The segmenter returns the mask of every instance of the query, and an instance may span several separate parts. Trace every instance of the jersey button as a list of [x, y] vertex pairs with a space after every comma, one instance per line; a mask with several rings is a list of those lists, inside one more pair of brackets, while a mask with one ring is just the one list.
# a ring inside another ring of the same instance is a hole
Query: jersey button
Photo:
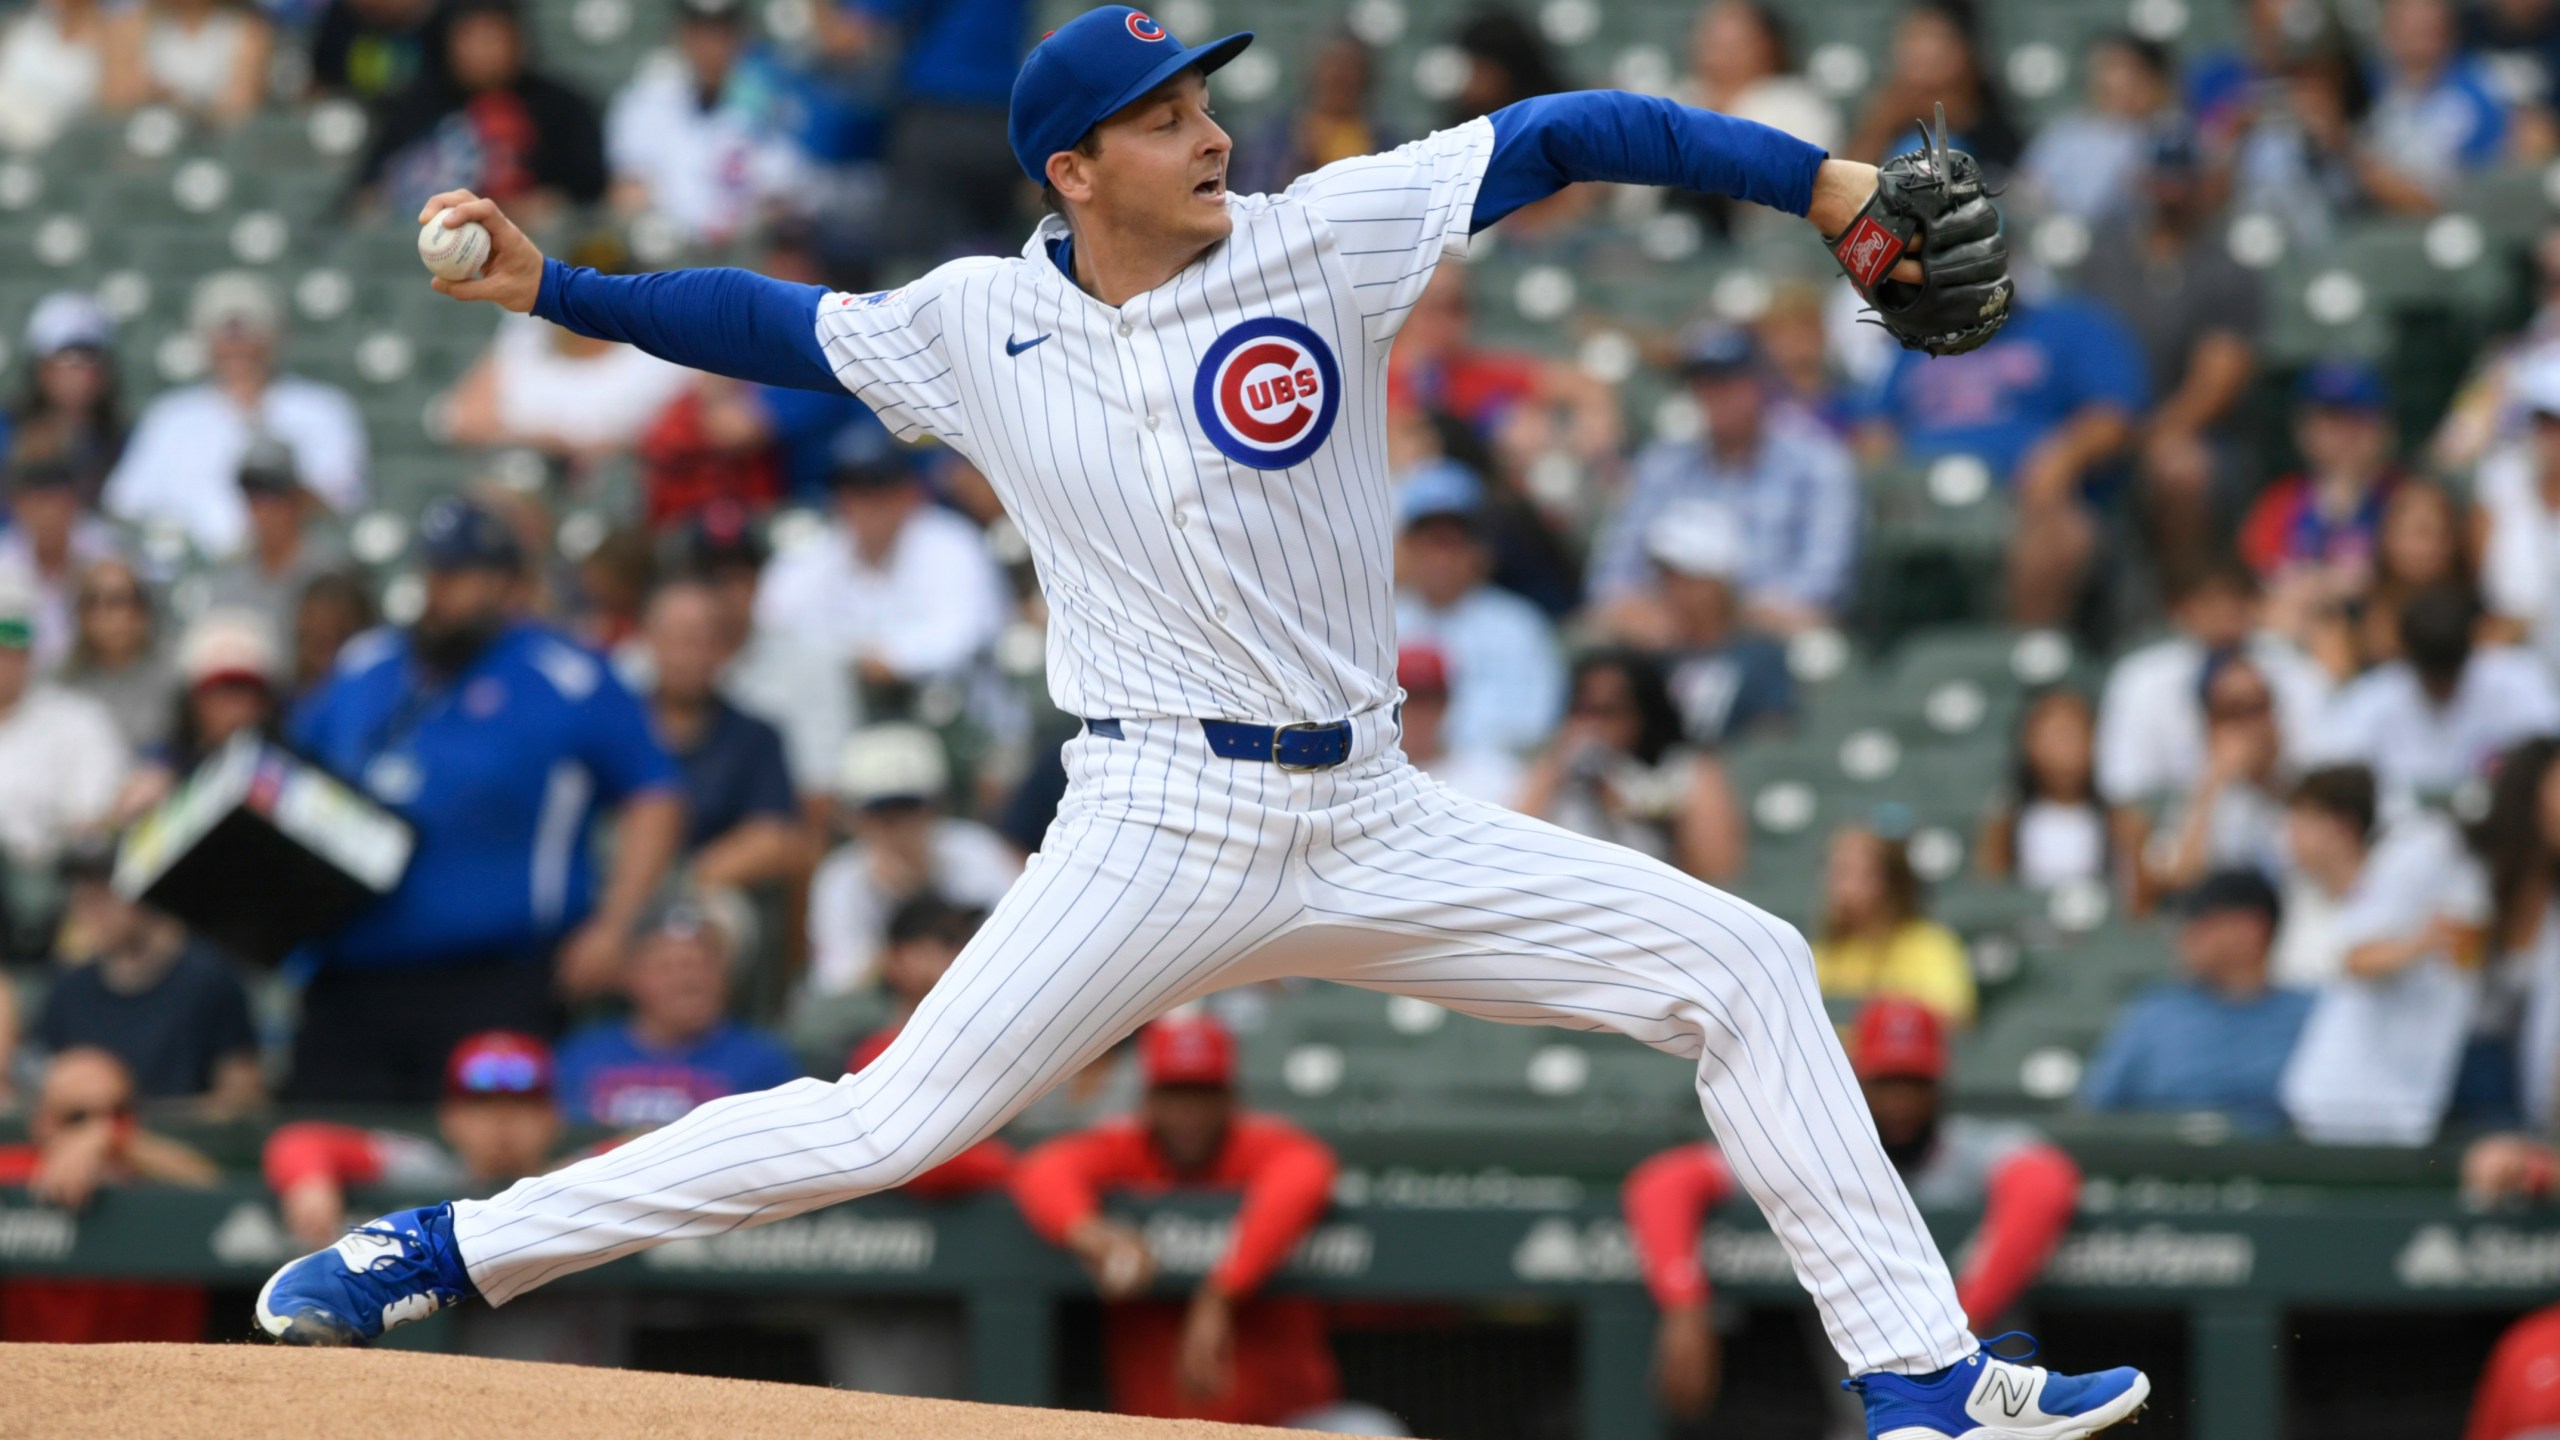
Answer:
[[1159, 425], [1159, 417], [1150, 413], [1145, 419], [1146, 428], [1151, 431], [1158, 429]]
[[1214, 607], [1213, 613], [1215, 618], [1222, 623], [1228, 620], [1229, 616], [1228, 609], [1222, 605]]
[[1172, 515], [1172, 522], [1177, 529], [1187, 528], [1188, 520], [1188, 509], [1177, 508]]
[[1118, 325], [1117, 332], [1120, 337], [1125, 338], [1132, 336], [1134, 327], [1131, 322], [1124, 319]]

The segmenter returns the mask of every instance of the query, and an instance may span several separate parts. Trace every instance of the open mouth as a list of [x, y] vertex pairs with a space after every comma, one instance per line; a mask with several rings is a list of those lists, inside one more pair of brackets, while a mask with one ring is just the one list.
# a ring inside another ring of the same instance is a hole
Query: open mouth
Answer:
[[1211, 201], [1223, 201], [1226, 192], [1223, 172], [1221, 171], [1203, 180], [1194, 187], [1195, 197]]

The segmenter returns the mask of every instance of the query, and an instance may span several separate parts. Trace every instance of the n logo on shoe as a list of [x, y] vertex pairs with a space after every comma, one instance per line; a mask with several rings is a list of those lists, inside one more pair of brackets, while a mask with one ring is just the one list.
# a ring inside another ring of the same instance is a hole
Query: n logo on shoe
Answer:
[[1983, 1401], [1997, 1403], [2005, 1415], [2013, 1419], [2020, 1417], [2033, 1399], [2036, 1389], [2033, 1372], [2004, 1367], [1994, 1369], [1985, 1379]]
[[402, 1252], [402, 1243], [397, 1236], [373, 1230], [355, 1230], [346, 1234], [332, 1247], [351, 1271], [365, 1272], [382, 1260], [399, 1256]]

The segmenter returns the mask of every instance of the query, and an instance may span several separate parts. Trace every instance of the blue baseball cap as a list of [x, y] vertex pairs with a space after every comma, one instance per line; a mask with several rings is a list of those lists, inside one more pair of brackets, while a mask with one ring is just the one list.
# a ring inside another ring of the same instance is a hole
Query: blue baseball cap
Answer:
[[523, 553], [513, 530], [493, 512], [462, 498], [447, 496], [430, 503], [418, 521], [418, 554], [428, 569], [436, 571], [485, 570], [522, 571]]
[[2367, 413], [2383, 411], [2388, 403], [2383, 378], [2376, 368], [2362, 360], [2334, 359], [2320, 362], [2303, 373], [2297, 385], [2296, 400], [2305, 405]]
[[1253, 39], [1252, 32], [1239, 32], [1198, 47], [1185, 47], [1148, 14], [1125, 6], [1106, 6], [1087, 11], [1044, 37], [1022, 64], [1011, 93], [1007, 136], [1019, 164], [1034, 183], [1045, 183], [1045, 163], [1055, 153], [1074, 148], [1091, 128], [1188, 67], [1213, 72], [1239, 54]]
[[1433, 518], [1455, 518], [1472, 523], [1479, 518], [1484, 498], [1482, 483], [1474, 473], [1460, 462], [1444, 459], [1423, 466], [1402, 482], [1397, 497], [1400, 524], [1406, 528]]
[[1758, 361], [1758, 348], [1750, 332], [1740, 327], [1719, 322], [1707, 322], [1691, 328], [1681, 339], [1681, 368], [1687, 375], [1730, 374], [1754, 369]]

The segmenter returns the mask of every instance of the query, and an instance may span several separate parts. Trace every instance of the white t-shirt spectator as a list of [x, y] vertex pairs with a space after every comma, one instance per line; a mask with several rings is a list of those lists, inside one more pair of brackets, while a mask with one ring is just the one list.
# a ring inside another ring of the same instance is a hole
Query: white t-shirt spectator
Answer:
[[[2203, 773], [2205, 764], [2205, 719], [2199, 685], [2206, 654], [2203, 644], [2180, 634], [2137, 650], [2120, 660], [2106, 681], [2097, 724], [2095, 765], [2098, 791], [2111, 804], [2127, 804], [2190, 790]], [[2316, 663], [2277, 636], [2260, 635], [2249, 640], [2245, 652], [2268, 681], [2287, 754], [2309, 740], [2330, 694], [2330, 683]]]
[[2450, 821], [2434, 811], [2414, 810], [2383, 825], [2352, 888], [2340, 896], [2327, 896], [2297, 874], [2286, 886], [2284, 920], [2271, 954], [2271, 976], [2277, 985], [2311, 990], [2341, 977], [2345, 954], [2367, 943], [2413, 934], [2441, 914], [2464, 924], [2482, 924], [2488, 909], [2486, 880]]
[[103, 67], [102, 46], [95, 38], [85, 41], [65, 37], [52, 7], [37, 3], [0, 25], [0, 149], [31, 151], [45, 149], [74, 120], [97, 107]]
[[[858, 843], [837, 847], [821, 863], [812, 880], [809, 903], [809, 991], [819, 995], [841, 995], [865, 983], [872, 975], [897, 902], [882, 894], [873, 881], [870, 857]], [[930, 888], [947, 902], [965, 908], [990, 909], [1022, 872], [1022, 860], [995, 830], [973, 821], [945, 818], [936, 822], [930, 841]]]
[[613, 345], [591, 354], [571, 355], [557, 348], [561, 333], [544, 321], [510, 314], [492, 340], [491, 358], [498, 419], [508, 433], [577, 450], [628, 448], [636, 444], [651, 422], [691, 386], [693, 373], [628, 345]]
[[2022, 807], [2014, 823], [2015, 868], [2021, 885], [2046, 890], [2071, 881], [2105, 878], [2108, 837], [2104, 813], [2094, 804], [2071, 805], [2036, 799]]
[[915, 511], [904, 524], [884, 566], [874, 567], [859, 559], [849, 532], [838, 524], [778, 553], [767, 565], [756, 600], [757, 626], [790, 636], [844, 664], [875, 655], [901, 676], [919, 679], [958, 671], [993, 642], [1008, 609], [1004, 581], [975, 525], [949, 510], [928, 506]]
[[[2344, 956], [2367, 943], [2415, 936], [2441, 917], [2463, 925], [2481, 924], [2489, 910], [2486, 879], [2449, 820], [2420, 810], [2389, 824], [2377, 840], [2355, 882], [2326, 915], [2299, 915], [2290, 904], [2275, 958], [2277, 984], [2318, 984], [2319, 997], [2279, 1088], [2287, 1113], [2307, 1138], [2328, 1143], [2421, 1144], [2431, 1138], [2448, 1104], [2477, 1001], [2478, 977], [2442, 954], [2424, 956], [2393, 975], [2368, 981], [2343, 973]], [[2307, 919], [2308, 933], [2293, 933]]]
[[2489, 526], [2483, 562], [2482, 587], [2491, 610], [2526, 624], [2533, 647], [2551, 663], [2560, 664], [2560, 514], [2544, 505], [2532, 445], [2529, 441], [2503, 446], [2483, 461], [2476, 475], [2475, 495]]
[[765, 720], [781, 731], [794, 780], [804, 794], [821, 791], [834, 774], [856, 723], [852, 678], [839, 661], [794, 638], [757, 629], [723, 671], [718, 682], [723, 696], [742, 710]]
[[2494, 759], [2524, 739], [2560, 731], [2560, 692], [2545, 661], [2534, 653], [2510, 646], [2489, 646], [2474, 651], [2450, 700], [2440, 708], [2427, 697], [2414, 670], [2406, 661], [2389, 662], [2339, 690], [2304, 754], [2311, 765], [2360, 763], [2371, 767], [2386, 803], [2401, 804], [2415, 795], [2447, 792], [2484, 773]]
[[33, 683], [9, 712], [0, 718], [0, 846], [10, 863], [32, 869], [49, 868], [67, 842], [100, 825], [108, 816], [129, 763], [129, 754], [108, 712], [91, 699], [47, 685]]
[[1500, 751], [1478, 749], [1465, 751], [1449, 751], [1417, 767], [1458, 795], [1509, 808], [1517, 804], [1524, 778], [1524, 768], [1515, 757]]
[[206, 383], [164, 392], [146, 407], [103, 493], [103, 506], [112, 516], [138, 523], [167, 523], [182, 529], [205, 556], [228, 556], [246, 539], [247, 513], [237, 483], [238, 464], [260, 429], [290, 447], [302, 485], [343, 515], [366, 499], [367, 444], [359, 410], [345, 392], [334, 386], [289, 375], [276, 377], [262, 392], [256, 414], [245, 413], [225, 391]]
[[216, 109], [227, 97], [246, 48], [257, 41], [256, 22], [235, 11], [215, 8], [191, 28], [167, 17], [153, 17], [145, 23], [142, 62], [151, 80], [181, 106], [196, 111]]
[[753, 114], [744, 95], [751, 87], [734, 71], [719, 101], [707, 107], [700, 102], [691, 70], [673, 53], [662, 53], [644, 64], [612, 103], [605, 120], [607, 156], [615, 178], [641, 182], [652, 206], [697, 244], [720, 245], [756, 219], [765, 201], [801, 192], [810, 170], [803, 154]]
[[1445, 736], [1451, 750], [1490, 749], [1516, 753], [1545, 742], [1562, 716], [1567, 676], [1551, 623], [1536, 606], [1512, 592], [1482, 583], [1445, 609], [1433, 610], [1409, 590], [1399, 594], [1397, 610], [1398, 635], [1406, 642], [1422, 640], [1435, 644], [1447, 657], [1450, 696]]

